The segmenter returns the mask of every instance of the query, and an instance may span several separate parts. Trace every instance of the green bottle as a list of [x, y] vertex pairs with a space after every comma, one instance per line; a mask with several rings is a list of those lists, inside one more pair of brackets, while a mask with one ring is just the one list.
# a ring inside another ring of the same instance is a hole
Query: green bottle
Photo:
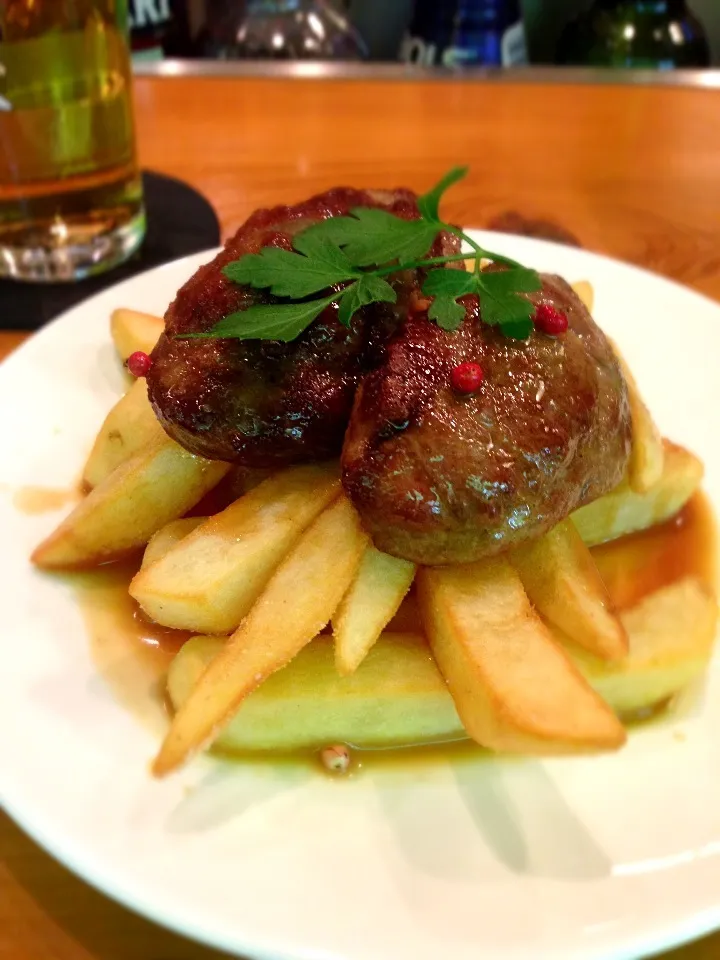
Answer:
[[567, 25], [559, 41], [556, 62], [567, 65], [579, 65], [663, 69], [705, 67], [711, 63], [708, 41], [700, 22], [689, 10], [685, 0], [595, 0], [589, 10]]

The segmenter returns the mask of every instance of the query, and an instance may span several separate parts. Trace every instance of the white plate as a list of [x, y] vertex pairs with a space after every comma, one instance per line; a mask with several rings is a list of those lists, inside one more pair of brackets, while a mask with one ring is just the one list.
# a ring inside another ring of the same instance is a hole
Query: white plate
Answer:
[[[157, 745], [157, 736], [117, 702], [94, 668], [83, 621], [69, 588], [32, 570], [27, 559], [32, 546], [57, 523], [58, 513], [29, 517], [12, 506], [15, 491], [25, 485], [63, 486], [75, 480], [91, 439], [123, 383], [108, 337], [108, 312], [121, 305], [161, 314], [182, 281], [207, 257], [200, 255], [151, 271], [87, 300], [28, 342], [0, 368], [2, 638], [0, 776], [6, 809], [30, 834], [67, 865], [119, 901], [191, 937], [262, 960], [425, 960], [634, 958], [720, 927], [720, 663], [716, 662], [702, 695], [685, 714], [634, 732], [622, 753], [598, 758], [457, 763], [446, 759], [416, 772], [378, 768], [347, 782], [332, 782], [310, 771], [252, 767], [203, 759], [173, 779], [154, 783], [146, 766]], [[596, 317], [623, 349], [664, 432], [702, 454], [707, 466], [706, 489], [720, 506], [720, 453], [718, 446], [720, 306], [649, 273], [584, 252], [526, 239], [484, 236], [487, 245], [539, 268], [593, 281], [597, 291]]]

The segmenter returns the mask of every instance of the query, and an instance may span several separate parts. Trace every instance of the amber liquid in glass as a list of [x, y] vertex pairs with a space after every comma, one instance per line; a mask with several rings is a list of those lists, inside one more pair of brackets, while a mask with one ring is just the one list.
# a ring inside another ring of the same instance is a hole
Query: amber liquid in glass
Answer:
[[126, 36], [127, 0], [0, 0], [0, 275], [29, 280], [73, 280], [105, 270], [127, 258], [141, 244], [145, 226], [141, 182], [136, 163], [128, 49]]

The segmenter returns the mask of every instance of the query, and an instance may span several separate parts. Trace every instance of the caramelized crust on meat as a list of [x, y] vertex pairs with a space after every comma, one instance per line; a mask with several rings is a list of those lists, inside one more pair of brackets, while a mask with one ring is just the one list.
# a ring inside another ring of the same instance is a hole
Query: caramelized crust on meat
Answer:
[[[544, 276], [542, 291], [529, 299], [551, 304], [568, 314], [569, 330], [558, 338], [535, 331], [527, 341], [515, 341], [481, 322], [476, 298], [466, 298], [466, 317], [458, 332], [445, 332], [418, 310], [421, 278], [416, 270], [396, 274], [391, 281], [399, 294], [396, 305], [372, 304], [357, 313], [349, 330], [339, 324], [335, 307], [328, 308], [295, 342], [177, 339], [178, 334], [206, 331], [226, 315], [272, 297], [228, 281], [221, 272], [227, 263], [272, 244], [290, 249], [293, 235], [315, 222], [363, 206], [382, 207], [408, 220], [419, 216], [415, 196], [408, 191], [368, 192], [342, 187], [298, 205], [257, 211], [212, 262], [201, 268], [181, 290], [166, 314], [166, 331], [155, 350], [148, 380], [149, 396], [165, 430], [189, 451], [246, 467], [276, 469], [292, 463], [326, 459], [342, 451], [343, 485], [380, 550], [423, 564], [466, 562], [497, 553], [523, 540], [539, 536], [574, 510], [618, 484], [630, 451], [630, 420], [626, 385], [608, 342], [570, 287], [558, 277]], [[480, 363], [485, 379], [473, 396], [458, 396], [451, 388], [451, 370], [466, 360]], [[430, 255], [458, 251], [457, 238], [440, 234]]]
[[[547, 302], [568, 313], [569, 331], [557, 339], [535, 331], [527, 342], [516, 341], [479, 322], [476, 298], [467, 298], [467, 317], [457, 333], [446, 333], [424, 315], [412, 316], [388, 346], [386, 363], [366, 376], [358, 392], [342, 454], [343, 484], [377, 546], [388, 553], [424, 564], [468, 562], [497, 553], [523, 540], [539, 536], [579, 506], [612, 489], [621, 479], [630, 451], [631, 429], [626, 385], [608, 342], [568, 284], [557, 276], [543, 276], [543, 291], [530, 297], [535, 303]], [[460, 397], [450, 387], [451, 368], [465, 361], [478, 361], [486, 376], [476, 394]]]
[[[250, 467], [278, 467], [302, 461], [321, 460], [339, 453], [359, 379], [383, 359], [383, 346], [407, 315], [409, 299], [418, 287], [415, 272], [392, 278], [399, 295], [397, 305], [376, 304], [357, 313], [349, 330], [337, 323], [337, 307], [331, 306], [295, 341], [182, 340], [175, 335], [206, 331], [226, 315], [273, 297], [228, 281], [221, 271], [227, 263], [271, 245], [290, 249], [292, 235], [320, 220], [349, 213], [354, 207], [382, 207], [406, 220], [419, 217], [415, 195], [406, 189], [389, 192], [337, 188], [293, 207], [283, 206], [255, 212], [212, 262], [202, 267], [179, 292], [166, 314], [166, 329], [152, 355], [153, 365], [148, 377], [149, 395], [157, 416], [168, 434], [193, 453]], [[440, 234], [431, 255], [458, 251], [457, 238]]]

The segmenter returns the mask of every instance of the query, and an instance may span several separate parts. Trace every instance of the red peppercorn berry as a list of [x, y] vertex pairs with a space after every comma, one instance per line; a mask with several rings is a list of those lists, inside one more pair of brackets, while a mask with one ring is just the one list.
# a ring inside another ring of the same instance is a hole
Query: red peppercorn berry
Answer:
[[149, 355], [142, 351], [136, 351], [128, 357], [126, 365], [128, 370], [133, 377], [140, 378], [145, 377], [149, 371], [152, 365], [152, 361]]
[[567, 315], [550, 304], [542, 303], [537, 308], [534, 317], [534, 324], [537, 329], [547, 334], [556, 336], [566, 332], [568, 328], [568, 320]]
[[478, 389], [484, 378], [484, 374], [479, 364], [472, 362], [463, 362], [452, 369], [450, 377], [452, 387], [457, 393], [464, 394], [470, 394], [474, 392]]

